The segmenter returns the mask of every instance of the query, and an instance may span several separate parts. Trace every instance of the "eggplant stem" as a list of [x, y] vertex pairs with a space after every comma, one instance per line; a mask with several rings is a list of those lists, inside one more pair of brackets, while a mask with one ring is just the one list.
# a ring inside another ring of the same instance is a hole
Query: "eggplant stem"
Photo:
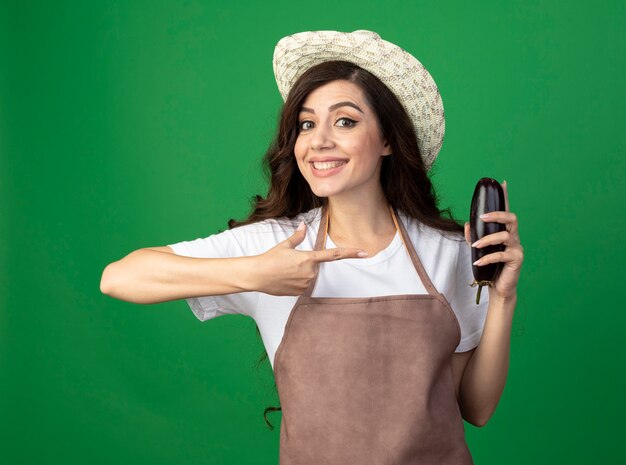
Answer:
[[479, 286], [478, 287], [476, 298], [476, 304], [478, 305], [480, 301], [481, 291], [483, 286], [486, 286], [493, 287], [493, 282], [488, 280], [483, 280], [479, 281], [475, 280], [474, 281], [471, 285], [471, 287]]

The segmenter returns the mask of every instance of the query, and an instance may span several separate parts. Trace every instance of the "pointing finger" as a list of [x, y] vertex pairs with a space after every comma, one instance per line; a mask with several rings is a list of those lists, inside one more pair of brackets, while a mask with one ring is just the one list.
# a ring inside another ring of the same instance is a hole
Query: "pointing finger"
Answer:
[[311, 252], [315, 261], [322, 262], [333, 261], [342, 259], [353, 258], [364, 258], [368, 256], [366, 252], [361, 249], [355, 248], [332, 248], [330, 249], [320, 250]]

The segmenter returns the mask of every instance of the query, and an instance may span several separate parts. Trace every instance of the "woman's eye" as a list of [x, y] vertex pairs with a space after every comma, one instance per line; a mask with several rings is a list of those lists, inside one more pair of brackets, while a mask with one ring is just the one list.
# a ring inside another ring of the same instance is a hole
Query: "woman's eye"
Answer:
[[[356, 121], [352, 120], [353, 119], [343, 117], [338, 120], [338, 123], [340, 127], [353, 127], [356, 123]], [[339, 124], [340, 122], [344, 122], [344, 124]]]
[[299, 123], [299, 129], [302, 130], [306, 130], [311, 129], [312, 125], [312, 122], [310, 121], [303, 121]]

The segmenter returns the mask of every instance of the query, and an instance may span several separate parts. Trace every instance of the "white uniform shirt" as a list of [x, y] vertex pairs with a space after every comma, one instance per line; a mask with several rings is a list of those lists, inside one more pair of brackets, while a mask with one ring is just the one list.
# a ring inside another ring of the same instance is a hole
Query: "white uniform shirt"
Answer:
[[[461, 329], [461, 340], [455, 352], [465, 352], [477, 346], [481, 336], [488, 306], [488, 292], [482, 292], [479, 306], [475, 302], [477, 288], [469, 286], [473, 281], [470, 246], [464, 240], [458, 241], [409, 217], [399, 209], [397, 221], [402, 221], [424, 268], [436, 289], [445, 296], [455, 314]], [[372, 257], [347, 259], [321, 263], [312, 297], [364, 297], [406, 294], [427, 294], [400, 236], [397, 230], [396, 235], [387, 247]], [[307, 225], [307, 235], [303, 242], [296, 246], [296, 250], [313, 250], [321, 218], [321, 207], [298, 215], [292, 219], [286, 217], [266, 220], [231, 229], [207, 237], [168, 245], [178, 255], [200, 258], [222, 258], [259, 255], [292, 236], [301, 220]], [[187, 298], [187, 302], [198, 320], [204, 321], [227, 314], [242, 314], [252, 317], [257, 324], [273, 369], [275, 352], [282, 339], [289, 314], [296, 302], [298, 296], [276, 296], [258, 292], [242, 292], [233, 294]], [[326, 249], [337, 247], [327, 235]]]

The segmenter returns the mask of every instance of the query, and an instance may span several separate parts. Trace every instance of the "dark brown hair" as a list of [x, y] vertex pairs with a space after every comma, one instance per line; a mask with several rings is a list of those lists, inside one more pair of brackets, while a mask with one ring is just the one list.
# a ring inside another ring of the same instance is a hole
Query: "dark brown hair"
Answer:
[[[328, 61], [312, 67], [303, 73], [291, 89], [280, 114], [277, 133], [262, 161], [263, 174], [269, 179], [269, 188], [266, 197], [255, 195], [252, 199], [252, 210], [247, 219], [240, 221], [233, 219], [228, 220], [229, 229], [272, 218], [292, 218], [299, 214], [327, 204], [327, 198], [320, 198], [313, 193], [298, 167], [293, 150], [298, 134], [298, 118], [301, 107], [307, 96], [317, 88], [334, 80], [346, 80], [360, 87], [368, 104], [376, 115], [383, 138], [389, 142], [392, 154], [383, 158], [380, 176], [382, 189], [390, 205], [426, 225], [452, 235], [454, 240], [464, 240], [464, 226], [453, 219], [450, 209], [442, 210], [438, 209], [438, 198], [424, 167], [413, 124], [401, 103], [389, 89], [377, 77], [353, 63], [342, 61]], [[281, 410], [281, 407], [267, 407], [264, 413], [264, 418], [269, 428], [273, 429], [266, 416], [269, 411]], [[265, 351], [257, 363], [257, 367], [268, 357]], [[257, 336], [261, 336], [257, 325]]]

